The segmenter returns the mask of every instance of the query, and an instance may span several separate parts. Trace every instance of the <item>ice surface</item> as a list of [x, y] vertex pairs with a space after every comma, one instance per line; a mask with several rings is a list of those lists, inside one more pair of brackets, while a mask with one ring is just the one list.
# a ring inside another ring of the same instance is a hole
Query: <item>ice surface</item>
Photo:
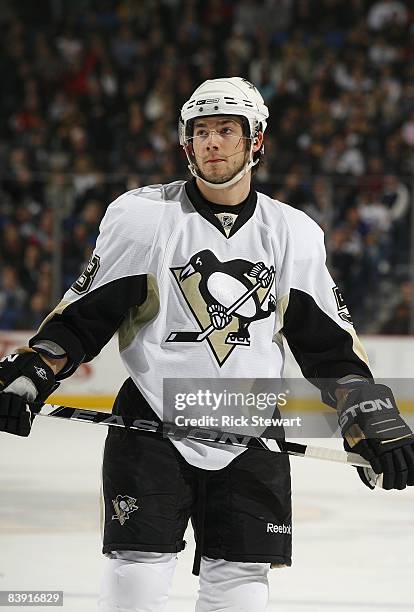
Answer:
[[[271, 598], [268, 610], [283, 612], [386, 612], [414, 610], [414, 489], [401, 492], [370, 491], [361, 484], [353, 468], [310, 459], [292, 458], [294, 502], [294, 566], [289, 569], [272, 570], [270, 577]], [[64, 611], [71, 612], [95, 610], [101, 574], [105, 560], [100, 551], [99, 508], [100, 470], [105, 428], [92, 425], [37, 417], [30, 438], [24, 439], [0, 433], [0, 590], [54, 589], [64, 591]], [[186, 536], [188, 547], [181, 555], [173, 586], [168, 612], [189, 612], [194, 610], [198, 581], [191, 573], [194, 545], [190, 529]], [[340, 446], [339, 441], [313, 440], [313, 444]], [[40, 607], [36, 610], [63, 609]]]

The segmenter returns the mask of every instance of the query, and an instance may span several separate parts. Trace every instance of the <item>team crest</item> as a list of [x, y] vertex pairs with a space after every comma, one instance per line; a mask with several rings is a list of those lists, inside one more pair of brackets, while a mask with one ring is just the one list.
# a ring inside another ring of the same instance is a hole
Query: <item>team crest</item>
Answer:
[[232, 213], [218, 213], [214, 215], [216, 216], [220, 222], [225, 232], [227, 237], [229, 237], [230, 232], [238, 216]]
[[274, 266], [268, 267], [261, 261], [255, 263], [240, 259], [220, 262], [211, 250], [204, 250], [194, 254], [185, 266], [170, 269], [181, 292], [199, 327], [199, 331], [175, 330], [170, 332], [166, 342], [185, 343], [207, 342], [220, 366], [224, 363], [236, 346], [250, 346], [250, 335], [249, 328], [252, 323], [268, 317], [276, 311], [276, 298], [271, 292], [275, 275]]
[[118, 494], [117, 496], [112, 502], [115, 512], [116, 513], [112, 516], [112, 520], [119, 520], [119, 522], [122, 526], [129, 518], [130, 514], [139, 508], [136, 504], [136, 499], [127, 495], [123, 496]]

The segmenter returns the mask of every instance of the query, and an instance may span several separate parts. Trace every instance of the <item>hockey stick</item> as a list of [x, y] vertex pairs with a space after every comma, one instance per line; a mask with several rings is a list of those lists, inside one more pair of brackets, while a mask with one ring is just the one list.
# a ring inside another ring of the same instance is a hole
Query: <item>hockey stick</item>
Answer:
[[[209, 326], [200, 332], [187, 331], [175, 332], [171, 332], [165, 342], [201, 342], [212, 333], [216, 329], [212, 323]], [[256, 283], [251, 289], [246, 292], [232, 305], [224, 312], [228, 316], [234, 312], [242, 305], [261, 287], [261, 283]], [[272, 265], [271, 270], [272, 274], [274, 274], [274, 270]]]
[[273, 452], [280, 452], [295, 456], [309, 457], [327, 461], [343, 463], [357, 467], [370, 467], [370, 463], [357, 454], [336, 449], [332, 449], [282, 440], [263, 438], [250, 435], [246, 435], [206, 428], [180, 427], [172, 423], [162, 423], [155, 421], [128, 418], [104, 412], [51, 404], [46, 404], [40, 407], [35, 405], [32, 409], [36, 414], [41, 416], [61, 418], [66, 420], [87, 422], [93, 424], [117, 427], [149, 433], [174, 440], [188, 439], [203, 442], [215, 443], [222, 445], [246, 448], [256, 448], [263, 449]]

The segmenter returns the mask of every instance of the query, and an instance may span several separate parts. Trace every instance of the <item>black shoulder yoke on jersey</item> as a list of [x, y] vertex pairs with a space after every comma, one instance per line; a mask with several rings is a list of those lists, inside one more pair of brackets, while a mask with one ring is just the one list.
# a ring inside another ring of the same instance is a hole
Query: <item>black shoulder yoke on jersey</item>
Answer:
[[64, 375], [56, 378], [64, 378], [71, 375], [80, 364], [93, 359], [109, 341], [118, 329], [130, 307], [143, 304], [147, 295], [147, 279], [146, 275], [121, 278], [85, 294], [80, 300], [66, 306], [61, 314], [53, 314], [41, 327], [38, 333], [30, 340], [29, 345], [33, 346], [42, 341], [52, 340], [64, 349], [70, 363], [69, 367], [64, 369]]
[[[284, 316], [284, 326], [282, 331], [297, 362], [304, 376], [322, 390], [332, 382], [351, 374], [365, 378], [372, 379], [372, 375], [368, 365], [353, 351], [353, 338], [349, 333], [340, 327], [325, 313], [319, 308], [313, 297], [301, 290], [293, 288], [290, 290], [289, 303]], [[324, 393], [323, 400], [332, 405]]]

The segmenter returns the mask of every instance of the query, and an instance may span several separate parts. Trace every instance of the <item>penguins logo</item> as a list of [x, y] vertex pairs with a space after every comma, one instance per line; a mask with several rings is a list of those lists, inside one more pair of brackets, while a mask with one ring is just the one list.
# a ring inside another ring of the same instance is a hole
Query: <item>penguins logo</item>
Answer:
[[228, 238], [230, 233], [230, 232], [238, 216], [230, 213], [219, 213], [215, 215], [219, 220], [227, 236]]
[[[199, 326], [201, 331], [172, 331], [165, 342], [183, 343], [207, 341], [219, 365], [223, 364], [236, 346], [250, 346], [249, 326], [253, 322], [268, 318], [276, 309], [276, 299], [271, 290], [275, 274], [273, 266], [268, 267], [261, 261], [254, 263], [242, 259], [238, 259], [222, 262], [209, 250], [204, 250], [193, 255], [187, 264], [182, 267], [171, 269], [179, 288]], [[267, 299], [267, 309], [262, 307]]]
[[116, 514], [112, 515], [112, 520], [119, 520], [119, 522], [122, 526], [129, 519], [129, 515], [133, 512], [139, 508], [136, 504], [136, 499], [127, 495], [123, 496], [122, 495], [118, 495], [112, 502]]

